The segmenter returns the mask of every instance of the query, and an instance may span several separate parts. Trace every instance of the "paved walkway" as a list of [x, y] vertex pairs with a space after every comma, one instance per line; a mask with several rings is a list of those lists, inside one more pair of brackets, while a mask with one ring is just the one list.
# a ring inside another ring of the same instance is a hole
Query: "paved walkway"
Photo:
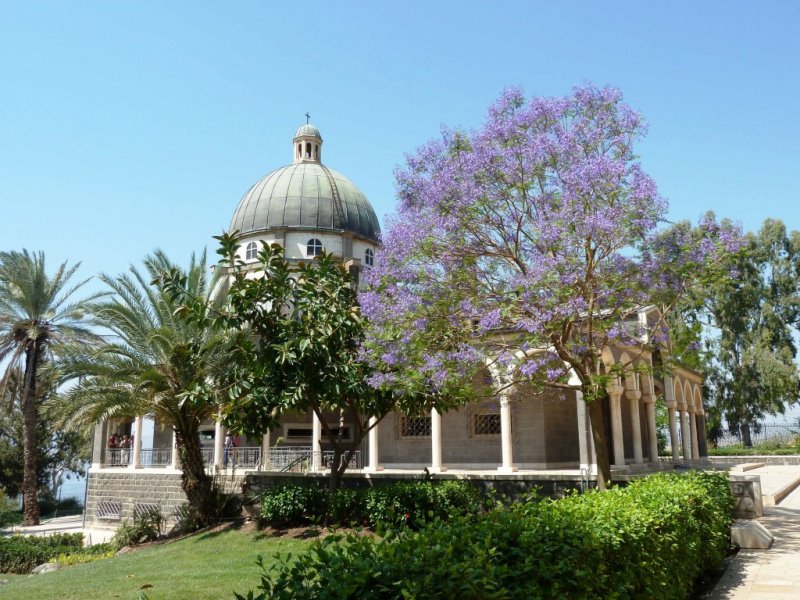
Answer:
[[105, 529], [83, 528], [83, 515], [74, 515], [45, 520], [40, 525], [26, 527], [20, 526], [16, 526], [0, 530], [0, 534], [6, 535], [11, 534], [36, 535], [43, 536], [51, 535], [57, 533], [84, 533], [84, 544], [91, 545], [108, 541], [114, 534], [114, 529]]
[[[712, 600], [800, 600], [800, 487], [782, 500], [777, 506], [765, 507], [765, 515], [760, 521], [776, 538], [769, 550], [740, 550], [712, 592], [707, 597]], [[774, 468], [765, 478], [770, 480], [768, 487], [777, 488], [779, 485]], [[795, 466], [793, 470], [781, 474], [785, 477], [798, 476], [800, 469]], [[759, 474], [760, 468], [747, 474]]]

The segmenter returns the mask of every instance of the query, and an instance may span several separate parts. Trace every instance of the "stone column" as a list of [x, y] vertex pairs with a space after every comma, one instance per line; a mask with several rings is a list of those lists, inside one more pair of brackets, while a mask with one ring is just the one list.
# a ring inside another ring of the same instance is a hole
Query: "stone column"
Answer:
[[691, 455], [693, 460], [699, 460], [700, 456], [699, 451], [698, 424], [697, 415], [693, 407], [689, 414], [689, 418], [691, 423]]
[[579, 453], [580, 469], [586, 469], [590, 474], [594, 474], [596, 470], [596, 460], [594, 456], [593, 449], [591, 426], [588, 414], [586, 403], [583, 398], [582, 392], [576, 390], [576, 402], [579, 445]]
[[441, 421], [441, 416], [435, 408], [431, 409], [431, 437], [432, 449], [430, 473], [440, 473], [446, 471], [446, 467], [442, 463], [442, 444]]
[[517, 471], [517, 467], [513, 463], [512, 425], [510, 398], [505, 394], [501, 394], [500, 399], [501, 439], [501, 448], [502, 464], [498, 470], [503, 473], [511, 473]]
[[645, 404], [648, 435], [649, 449], [648, 448], [649, 459], [651, 463], [657, 463], [659, 459], [658, 454], [658, 448], [656, 422], [655, 411], [655, 395], [649, 394], [642, 394], [642, 399]]
[[138, 469], [141, 465], [141, 448], [142, 426], [142, 416], [137, 416], [134, 421], [133, 441], [132, 456], [129, 465], [129, 469]]
[[675, 410], [677, 407], [674, 394], [674, 379], [670, 376], [665, 376], [664, 381], [665, 403], [668, 409], [670, 435], [670, 439], [672, 458], [674, 462], [679, 462], [679, 442]]
[[369, 459], [367, 468], [365, 470], [369, 472], [375, 472], [383, 470], [383, 468], [379, 462], [379, 440], [377, 418], [375, 417], [370, 417], [369, 422], [370, 429], [368, 433]]
[[625, 393], [626, 398], [630, 400], [631, 412], [631, 419], [634, 459], [634, 463], [640, 464], [644, 463], [642, 447], [641, 424], [639, 410], [639, 400], [641, 397], [641, 391], [628, 389]]
[[688, 461], [691, 460], [691, 436], [689, 420], [689, 414], [686, 408], [686, 404], [678, 406], [681, 417], [681, 435], [683, 446], [683, 453], [684, 461]]
[[172, 454], [172, 462], [171, 466], [173, 470], [178, 470], [180, 465], [177, 448], [177, 441], [176, 434], [173, 428], [172, 441], [172, 448], [171, 452]]
[[609, 396], [611, 412], [612, 438], [614, 463], [612, 466], [618, 468], [625, 468], [624, 443], [621, 410], [621, 397], [624, 391], [624, 387], [620, 385], [616, 384], [610, 385], [607, 389]]
[[311, 450], [312, 454], [312, 458], [311, 471], [320, 471], [322, 467], [321, 426], [321, 421], [315, 412], [312, 411], [312, 446]]
[[214, 450], [213, 461], [214, 469], [220, 469], [224, 468], [225, 464], [224, 454], [225, 450], [224, 444], [224, 440], [226, 436], [225, 428], [220, 420], [216, 420], [215, 425]]
[[262, 441], [261, 457], [260, 466], [260, 470], [269, 470], [271, 466], [270, 453], [271, 442], [270, 439], [270, 431], [262, 435]]
[[704, 458], [708, 457], [707, 436], [706, 429], [706, 424], [704, 412], [700, 412], [697, 414], [698, 426], [698, 431], [700, 447], [699, 449], [700, 453], [700, 457]]
[[98, 469], [102, 467], [105, 450], [107, 442], [106, 437], [106, 433], [107, 421], [103, 421], [96, 424], [94, 428], [92, 455], [92, 460], [91, 469]]

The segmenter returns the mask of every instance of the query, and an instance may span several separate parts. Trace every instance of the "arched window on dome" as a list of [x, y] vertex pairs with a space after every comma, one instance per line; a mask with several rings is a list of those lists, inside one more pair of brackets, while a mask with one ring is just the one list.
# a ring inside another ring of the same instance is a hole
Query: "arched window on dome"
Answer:
[[255, 260], [257, 257], [257, 244], [254, 242], [249, 242], [246, 247], [245, 259], [249, 261], [250, 260]]
[[373, 250], [368, 248], [365, 252], [365, 261], [366, 265], [371, 267], [374, 266], [374, 254]]
[[319, 145], [315, 143], [314, 159], [317, 160], [319, 159]]
[[310, 159], [311, 157], [311, 144], [312, 143], [308, 142], [306, 144], [306, 158]]
[[297, 154], [297, 159], [302, 158], [302, 143], [299, 143], [298, 145]]
[[308, 241], [307, 246], [307, 251], [306, 253], [308, 257], [313, 257], [321, 255], [323, 248], [322, 242], [319, 239], [313, 238]]

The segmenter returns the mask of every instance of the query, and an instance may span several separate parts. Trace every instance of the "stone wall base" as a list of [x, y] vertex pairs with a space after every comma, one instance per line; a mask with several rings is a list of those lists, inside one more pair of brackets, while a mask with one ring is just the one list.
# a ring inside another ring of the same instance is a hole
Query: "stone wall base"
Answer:
[[[139, 472], [123, 469], [119, 470], [90, 470], [88, 477], [88, 484], [86, 500], [86, 527], [115, 528], [121, 523], [133, 519], [137, 510], [156, 508], [167, 518], [169, 527], [175, 522], [174, 516], [177, 508], [188, 501], [181, 487], [181, 474], [177, 472]], [[240, 493], [244, 475], [220, 476], [217, 481], [227, 493]]]

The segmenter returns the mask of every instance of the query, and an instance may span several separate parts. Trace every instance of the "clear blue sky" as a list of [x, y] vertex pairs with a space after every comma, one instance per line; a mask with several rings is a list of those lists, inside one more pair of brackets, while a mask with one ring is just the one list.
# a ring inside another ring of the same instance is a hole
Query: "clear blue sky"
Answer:
[[193, 250], [214, 246], [210, 237], [226, 227], [242, 194], [265, 173], [291, 161], [290, 137], [308, 110], [325, 138], [325, 163], [349, 176], [369, 196], [381, 218], [394, 211], [393, 170], [415, 148], [438, 133], [440, 125], [475, 127], [483, 121], [486, 109], [506, 85], [521, 86], [528, 95], [563, 95], [581, 81], [616, 85], [651, 124], [650, 134], [638, 148], [643, 162], [670, 201], [672, 219], [695, 218], [709, 208], [754, 230], [766, 216], [781, 218], [791, 227], [800, 230], [799, 189], [800, 2], [781, 2], [331, 2], [4, 2], [0, 4], [0, 249], [43, 249], [50, 260], [84, 261], [83, 274], [118, 273], [156, 246], [183, 260]]

